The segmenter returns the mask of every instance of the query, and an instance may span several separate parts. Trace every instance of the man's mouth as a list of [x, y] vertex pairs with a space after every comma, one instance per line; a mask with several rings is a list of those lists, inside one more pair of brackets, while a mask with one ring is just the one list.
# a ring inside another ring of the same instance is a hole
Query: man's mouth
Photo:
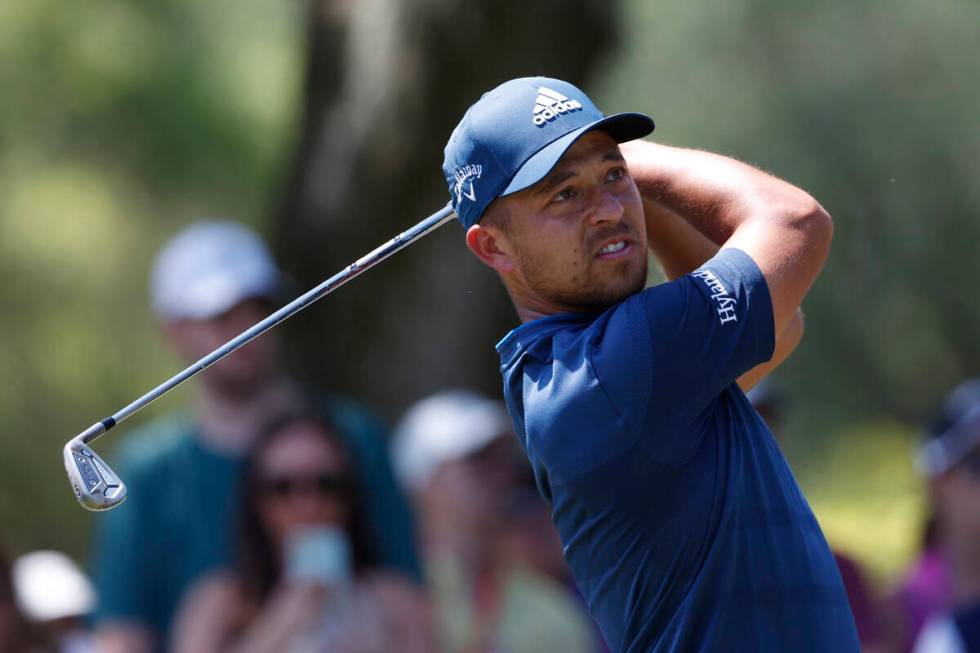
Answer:
[[604, 259], [611, 259], [620, 257], [626, 254], [632, 249], [631, 242], [626, 239], [621, 239], [609, 242], [599, 249], [596, 255], [597, 258]]
[[609, 254], [621, 251], [623, 249], [626, 247], [626, 242], [621, 240], [613, 243], [611, 243], [600, 249], [599, 254]]

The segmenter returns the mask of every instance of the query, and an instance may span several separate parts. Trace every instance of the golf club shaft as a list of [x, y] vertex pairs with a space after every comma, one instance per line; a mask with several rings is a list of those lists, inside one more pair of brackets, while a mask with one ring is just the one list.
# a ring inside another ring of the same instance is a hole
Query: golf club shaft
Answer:
[[413, 242], [451, 220], [455, 215], [451, 207], [446, 206], [356, 261], [311, 290], [284, 306], [231, 340], [112, 415], [94, 424], [77, 436], [85, 444], [89, 444], [110, 429], [182, 383], [344, 284]]

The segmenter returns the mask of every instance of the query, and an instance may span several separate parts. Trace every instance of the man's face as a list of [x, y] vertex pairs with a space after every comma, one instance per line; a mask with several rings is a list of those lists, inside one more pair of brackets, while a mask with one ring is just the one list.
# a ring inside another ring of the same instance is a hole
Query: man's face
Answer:
[[[165, 331], [172, 346], [185, 361], [189, 363], [197, 360], [229, 341], [265, 317], [270, 311], [268, 306], [263, 300], [249, 299], [235, 305], [225, 313], [210, 319], [198, 320], [182, 319], [164, 324]], [[220, 394], [241, 399], [250, 397], [272, 379], [277, 369], [278, 349], [274, 334], [267, 334], [254, 340], [207, 369], [202, 376], [203, 382]]]
[[514, 442], [507, 433], [500, 436], [479, 450], [464, 457], [444, 462], [436, 469], [423, 490], [423, 499], [429, 519], [440, 520], [453, 525], [454, 530], [471, 535], [494, 531], [506, 517], [506, 504], [515, 486]]
[[646, 235], [641, 198], [615, 140], [603, 131], [587, 133], [569, 149], [547, 177], [530, 188], [498, 200], [501, 205], [492, 210], [501, 212], [504, 219], [494, 233], [500, 247], [512, 261], [512, 269], [500, 271], [516, 302], [526, 302], [546, 313], [601, 310], [641, 290], [645, 284], [647, 263]]

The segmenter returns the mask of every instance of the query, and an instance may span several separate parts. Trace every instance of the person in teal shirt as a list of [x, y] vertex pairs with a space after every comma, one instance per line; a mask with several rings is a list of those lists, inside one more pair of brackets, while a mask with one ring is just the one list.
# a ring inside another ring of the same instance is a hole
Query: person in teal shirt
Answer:
[[[267, 421], [285, 411], [311, 408], [323, 414], [347, 443], [364, 480], [368, 522], [379, 557], [389, 565], [419, 578], [411, 514], [391, 472], [384, 427], [370, 412], [348, 398], [321, 396], [297, 385], [281, 369], [276, 338], [269, 333], [203, 372], [191, 412], [164, 416], [130, 436], [120, 450], [116, 467], [129, 486], [129, 499], [115, 510], [98, 516], [93, 551], [95, 580], [100, 600], [94, 616], [97, 642], [106, 651], [135, 653], [165, 650], [175, 609], [185, 591], [202, 573], [231, 564], [236, 552], [232, 546], [239, 495], [241, 465], [251, 442]], [[169, 343], [184, 360], [194, 361], [263, 318], [281, 297], [282, 277], [265, 245], [253, 232], [232, 222], [206, 222], [193, 225], [176, 236], [160, 253], [153, 268], [152, 301]]]

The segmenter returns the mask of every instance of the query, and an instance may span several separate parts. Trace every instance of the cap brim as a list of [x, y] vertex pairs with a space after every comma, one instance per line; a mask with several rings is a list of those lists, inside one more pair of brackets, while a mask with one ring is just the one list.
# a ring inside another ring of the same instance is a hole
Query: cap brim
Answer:
[[521, 191], [534, 185], [550, 173], [566, 151], [575, 141], [588, 132], [599, 130], [609, 133], [617, 142], [622, 143], [641, 138], [651, 133], [655, 126], [651, 118], [641, 113], [620, 113], [605, 117], [571, 132], [553, 141], [531, 156], [520, 168], [499, 196], [505, 196]]
[[185, 289], [179, 306], [175, 305], [167, 310], [158, 310], [161, 316], [167, 319], [209, 320], [225, 314], [235, 306], [249, 299], [262, 299], [275, 304], [282, 300], [284, 281], [278, 273], [274, 278], [238, 278], [227, 275], [216, 275], [209, 278], [200, 280], [194, 285]]

